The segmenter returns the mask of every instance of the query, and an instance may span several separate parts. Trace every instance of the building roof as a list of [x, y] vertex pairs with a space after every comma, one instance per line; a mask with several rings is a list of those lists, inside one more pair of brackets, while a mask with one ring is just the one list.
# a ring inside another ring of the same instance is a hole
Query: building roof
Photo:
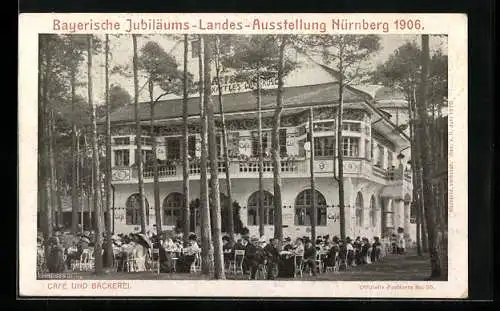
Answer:
[[[290, 87], [284, 88], [283, 100], [285, 108], [290, 107], [319, 104], [329, 104], [338, 102], [339, 84], [335, 82], [325, 84]], [[257, 101], [255, 92], [247, 92], [223, 95], [223, 101], [225, 113], [252, 111], [257, 110]], [[155, 107], [155, 118], [158, 120], [182, 117], [183, 98], [178, 99], [164, 100], [157, 103]], [[126, 105], [111, 114], [111, 122], [118, 123], [135, 121], [134, 105]], [[276, 90], [263, 90], [261, 94], [261, 100], [262, 109], [270, 109], [275, 107], [276, 103]], [[199, 115], [199, 97], [190, 97], [188, 100], [188, 113], [190, 116]], [[344, 92], [344, 102], [363, 102], [364, 98], [352, 90], [346, 88]], [[140, 103], [139, 117], [141, 121], [150, 119], [150, 105], [147, 103]], [[216, 95], [211, 98], [216, 102], [215, 107], [215, 113], [219, 113], [219, 107]]]

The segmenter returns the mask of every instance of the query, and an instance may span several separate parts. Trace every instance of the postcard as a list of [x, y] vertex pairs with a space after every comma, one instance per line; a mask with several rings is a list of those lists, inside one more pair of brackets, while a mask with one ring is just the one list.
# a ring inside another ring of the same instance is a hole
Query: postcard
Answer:
[[467, 142], [467, 16], [463, 14], [226, 14], [110, 14], [21, 14], [19, 15], [19, 195], [18, 272], [20, 297], [171, 297], [336, 298], [464, 298], [468, 297]]

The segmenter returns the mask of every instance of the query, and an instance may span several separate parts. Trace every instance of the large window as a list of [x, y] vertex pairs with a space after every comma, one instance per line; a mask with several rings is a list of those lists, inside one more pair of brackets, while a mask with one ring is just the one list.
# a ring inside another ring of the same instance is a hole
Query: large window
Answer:
[[181, 158], [180, 153], [180, 139], [176, 137], [172, 138], [171, 136], [170, 138], [166, 138], [166, 145], [167, 159], [172, 160], [176, 160]]
[[[141, 225], [141, 212], [140, 197], [138, 193], [132, 195], [127, 199], [126, 204], [126, 225]], [[146, 208], [146, 223], [149, 224], [149, 205], [147, 200], [144, 196], [144, 200]]]
[[192, 58], [196, 58], [199, 57], [200, 47], [200, 40], [195, 40], [191, 41], [191, 56]]
[[356, 227], [362, 227], [364, 219], [363, 218], [363, 197], [360, 191], [357, 194], [355, 205]]
[[164, 199], [163, 204], [163, 221], [164, 225], [172, 226], [176, 225], [178, 220], [181, 219], [182, 213], [183, 197], [184, 196], [180, 193], [175, 192], [170, 194]]
[[123, 149], [125, 150], [115, 150], [114, 152], [115, 166], [128, 166], [130, 165], [129, 156], [129, 150], [127, 149]]
[[[295, 225], [304, 226], [310, 226], [312, 217], [312, 192], [310, 188], [301, 192], [297, 197], [295, 201]], [[317, 216], [316, 225], [321, 226], [326, 226], [326, 201], [324, 197], [320, 192], [316, 190], [315, 193], [315, 200], [317, 212]]]
[[335, 141], [336, 141], [335, 137], [331, 136], [325, 136], [323, 137], [315, 137], [314, 140], [314, 155], [317, 156], [321, 157], [332, 156], [334, 155], [335, 147]]
[[349, 157], [359, 157], [359, 138], [353, 137], [344, 137], [342, 141], [342, 147], [343, 155]]
[[[249, 197], [247, 207], [248, 212], [248, 216], [247, 225], [259, 225], [259, 219], [260, 212], [259, 205], [259, 196], [260, 192], [256, 191]], [[270, 192], [264, 191], [263, 203], [264, 209], [264, 225], [272, 225], [274, 222], [274, 217], [273, 196]]]

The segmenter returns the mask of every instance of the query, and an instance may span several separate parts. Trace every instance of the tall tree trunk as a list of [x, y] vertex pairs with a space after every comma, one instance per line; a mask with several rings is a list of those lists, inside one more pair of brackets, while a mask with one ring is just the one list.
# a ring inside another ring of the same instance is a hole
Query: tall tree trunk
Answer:
[[49, 149], [49, 137], [50, 121], [48, 97], [50, 84], [49, 77], [52, 70], [52, 52], [49, 38], [45, 35], [40, 36], [40, 44], [44, 49], [40, 56], [41, 60], [44, 60], [44, 69], [39, 78], [41, 81], [41, 112], [40, 123], [41, 132], [39, 144], [40, 162], [40, 166], [39, 167], [41, 179], [40, 183], [41, 187], [40, 196], [41, 202], [41, 209], [44, 239], [46, 240], [53, 235], [53, 224], [51, 200], [50, 170]]
[[[77, 131], [75, 135], [76, 137], [76, 159], [75, 163], [76, 169], [75, 168], [76, 182], [76, 192], [77, 198], [76, 203], [79, 204], [80, 210], [81, 208], [80, 215], [80, 221], [81, 227], [80, 231], [83, 232], [83, 192], [80, 174], [80, 159], [84, 159], [80, 155], [80, 141], [79, 134]], [[75, 232], [75, 235], [78, 231], [78, 226], [76, 225], [77, 229]], [[78, 223], [78, 219], [76, 219], [77, 224]]]
[[[214, 257], [212, 239], [210, 211], [208, 201], [207, 158], [208, 158], [207, 144], [208, 138], [207, 139], [208, 128], [205, 105], [205, 98], [210, 96], [211, 91], [210, 76], [208, 76], [208, 80], [205, 82], [204, 43], [204, 39], [202, 35], [199, 35], [200, 44], [199, 45], [199, 89], [200, 99], [200, 133], [201, 137], [200, 156], [200, 212], [201, 222], [202, 266], [202, 274], [209, 275], [213, 269]], [[207, 96], [204, 92], [208, 92]]]
[[105, 214], [106, 218], [105, 222], [106, 242], [106, 259], [107, 267], [110, 268], [114, 265], [114, 257], [111, 237], [112, 233], [112, 218], [111, 213], [112, 208], [111, 203], [112, 181], [112, 171], [111, 162], [112, 152], [111, 148], [112, 144], [111, 139], [111, 105], [109, 95], [109, 36], [107, 33], [105, 36], [105, 92], [106, 114], [106, 156], [105, 192], [106, 212]]
[[160, 203], [160, 197], [159, 174], [158, 170], [157, 149], [157, 136], [155, 132], [155, 109], [156, 103], [153, 97], [154, 85], [153, 81], [151, 79], [148, 81], [148, 85], [150, 100], [150, 134], [152, 142], [152, 151], [153, 157], [152, 161], [153, 175], [153, 188], [154, 204], [156, 227], [156, 234], [160, 235], [162, 228], [162, 215]]
[[87, 41], [88, 41], [88, 83], [88, 100], [91, 110], [92, 136], [92, 144], [93, 166], [94, 172], [93, 177], [94, 195], [93, 202], [96, 220], [95, 237], [95, 246], [94, 250], [95, 258], [95, 271], [97, 274], [102, 273], [102, 232], [101, 232], [103, 217], [100, 196], [100, 189], [101, 185], [99, 181], [99, 155], [97, 134], [96, 113], [93, 103], [93, 97], [92, 64], [92, 54], [93, 50], [92, 39], [93, 41], [92, 35], [88, 35]]
[[310, 144], [310, 176], [311, 198], [311, 238], [314, 244], [316, 240], [316, 232], [317, 212], [316, 192], [315, 187], [314, 164], [314, 129], [313, 122], [314, 118], [313, 113], [313, 109], [314, 108], [310, 107], [309, 112], [309, 122]]
[[[189, 238], [190, 228], [191, 227], [190, 220], [191, 211], [190, 210], [189, 168], [189, 135], [188, 112], [188, 70], [187, 66], [188, 60], [188, 35], [184, 34], [184, 48], [183, 71], [183, 148], [182, 152], [183, 178], [183, 194], [184, 225], [183, 229], [184, 235], [184, 241], [187, 242]], [[196, 226], [196, 213], [195, 215], [194, 226]]]
[[261, 91], [261, 82], [260, 71], [257, 75], [257, 97], [258, 119], [258, 158], [259, 180], [259, 186], [258, 209], [259, 235], [262, 237], [265, 233], [265, 220], [264, 197], [263, 174], [264, 159], [263, 142], [262, 122]]
[[425, 126], [427, 118], [426, 108], [427, 98], [428, 73], [429, 69], [429, 39], [428, 35], [422, 35], [422, 76], [420, 88], [420, 98], [418, 107], [420, 131], [421, 135], [420, 136], [421, 142], [424, 147], [421, 154], [423, 173], [423, 184], [424, 202], [425, 208], [424, 212], [427, 224], [430, 260], [431, 266], [431, 278], [434, 279], [441, 277], [441, 273], [440, 256], [438, 251], [437, 238], [437, 233], [435, 221], [436, 217], [435, 208], [432, 204], [432, 186], [430, 182], [431, 174], [432, 170], [431, 169], [432, 149], [430, 145], [430, 140], [429, 133], [427, 133]]
[[415, 120], [413, 110], [413, 101], [414, 97], [412, 93], [412, 95], [408, 96], [408, 102], [409, 124], [409, 129], [411, 149], [411, 164], [413, 185], [412, 194], [412, 200], [411, 205], [413, 210], [417, 211], [416, 216], [416, 236], [417, 252], [418, 256], [422, 256], [421, 243], [421, 233], [420, 228], [421, 220], [419, 216], [418, 209], [419, 203], [418, 192], [418, 171], [416, 165], [417, 161], [415, 159], [418, 155], [416, 143], [415, 132]]
[[142, 147], [142, 129], [140, 121], [139, 98], [138, 66], [137, 45], [137, 35], [133, 33], [132, 37], [133, 41], [133, 65], [134, 87], [134, 105], [136, 128], [136, 151], [137, 149], [136, 157], [136, 161], [138, 172], [138, 186], [140, 202], [141, 216], [141, 233], [146, 234], [147, 229], [146, 227], [148, 214], [146, 208], [144, 191], [143, 172]]
[[39, 179], [37, 181], [38, 189], [37, 196], [37, 211], [38, 215], [37, 224], [40, 224], [38, 229], [42, 234], [46, 234], [46, 213], [44, 184], [45, 182], [44, 166], [45, 160], [45, 152], [44, 148], [45, 142], [45, 104], [43, 98], [44, 91], [45, 61], [45, 39], [43, 35], [39, 35], [39, 48], [38, 61], [39, 65], [38, 72], [38, 143], [37, 166]]
[[59, 221], [57, 206], [57, 181], [55, 163], [55, 152], [56, 154], [55, 147], [55, 118], [53, 109], [51, 108], [49, 113], [50, 115], [49, 138], [49, 156], [50, 174], [51, 196], [51, 200], [52, 214], [53, 220], [56, 230], [59, 230], [59, 226], [58, 219]]
[[[213, 240], [214, 246], [214, 279], [225, 279], [222, 244], [221, 223], [220, 193], [219, 191], [218, 170], [216, 132], [214, 113], [214, 104], [211, 97], [211, 88], [205, 85], [205, 101], [206, 115], [208, 126], [209, 153], [210, 173], [210, 190], [211, 213], [214, 221], [212, 225], [214, 234]], [[205, 66], [204, 70], [205, 76], [205, 83], [208, 84], [211, 80], [211, 68], [210, 64], [212, 59], [212, 53], [209, 39], [204, 41], [205, 49], [204, 59]]]
[[216, 67], [216, 78], [218, 89], [219, 110], [221, 117], [222, 139], [223, 149], [224, 163], [225, 167], [227, 199], [227, 210], [225, 211], [227, 214], [228, 234], [231, 241], [234, 241], [234, 225], [232, 199], [232, 187], [230, 173], [230, 165], [228, 147], [228, 137], [226, 127], [224, 109], [223, 101], [222, 96], [222, 88], [220, 78], [221, 67], [220, 60], [221, 55], [220, 46], [220, 41], [219, 36], [216, 36], [215, 40], [216, 57], [215, 61]]
[[70, 84], [71, 86], [71, 106], [73, 118], [72, 131], [72, 148], [71, 152], [72, 156], [72, 188], [71, 186], [72, 194], [72, 233], [75, 234], [78, 232], [78, 172], [78, 151], [76, 150], [77, 140], [77, 129], [75, 117], [76, 109], [75, 91], [76, 87], [76, 65], [71, 68]]
[[[346, 235], [346, 223], [344, 189], [343, 161], [343, 138], [342, 134], [343, 112], [343, 103], [344, 99], [343, 95], [344, 87], [344, 79], [341, 73], [339, 80], [339, 104], [337, 114], [337, 125], [336, 123], [337, 131], [337, 148], [338, 170], [338, 182], [339, 204], [340, 231], [341, 239], [345, 241]], [[342, 51], [340, 51], [340, 61], [339, 70], [342, 74], [343, 71], [342, 64]]]
[[281, 241], [283, 240], [282, 211], [281, 182], [281, 165], [279, 147], [279, 134], [281, 114], [283, 109], [284, 75], [284, 69], [285, 57], [284, 52], [287, 41], [286, 36], [282, 36], [279, 51], [279, 63], [277, 76], [278, 80], [277, 97], [277, 101], [274, 116], [274, 121], [272, 131], [272, 148], [273, 176], [274, 200], [274, 210], [275, 214], [274, 229], [274, 237]]

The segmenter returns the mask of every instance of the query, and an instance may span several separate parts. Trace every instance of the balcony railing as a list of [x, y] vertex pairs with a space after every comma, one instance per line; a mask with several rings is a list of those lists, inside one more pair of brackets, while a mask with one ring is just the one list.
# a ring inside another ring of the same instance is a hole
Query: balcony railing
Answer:
[[[388, 170], [374, 165], [368, 160], [359, 158], [346, 158], [344, 161], [344, 172], [345, 176], [377, 176], [386, 180], [402, 180], [406, 182], [411, 182], [411, 171], [403, 170], [397, 168]], [[310, 177], [310, 160], [305, 158], [293, 159], [282, 159], [280, 163], [281, 172], [283, 177]], [[246, 160], [231, 160], [228, 168], [233, 178], [257, 178], [259, 171], [259, 161], [253, 158]], [[166, 178], [174, 180], [182, 179], [182, 163], [171, 163], [167, 164], [159, 164], [158, 169], [159, 178]], [[125, 181], [137, 178], [137, 167], [115, 167], [113, 170], [113, 181]], [[326, 159], [315, 159], [313, 168], [318, 177], [327, 176], [333, 173], [333, 161]], [[188, 169], [189, 175], [195, 177], [200, 175], [201, 170], [199, 162], [191, 162]], [[272, 173], [274, 168], [271, 160], [267, 159], [263, 161], [263, 174], [268, 175]], [[149, 179], [153, 178], [153, 167], [146, 164], [143, 175], [145, 179]], [[227, 168], [224, 161], [218, 161], [218, 174], [224, 174]], [[208, 173], [210, 173], [210, 167], [208, 162], [207, 165]]]
[[[177, 170], [176, 166], [170, 165], [162, 165], [158, 166], [158, 175], [160, 178], [163, 177], [176, 176], [177, 172]], [[145, 167], [143, 176], [145, 177], [143, 178], [153, 178], [154, 174], [154, 172], [153, 167], [147, 166], [149, 167]]]

